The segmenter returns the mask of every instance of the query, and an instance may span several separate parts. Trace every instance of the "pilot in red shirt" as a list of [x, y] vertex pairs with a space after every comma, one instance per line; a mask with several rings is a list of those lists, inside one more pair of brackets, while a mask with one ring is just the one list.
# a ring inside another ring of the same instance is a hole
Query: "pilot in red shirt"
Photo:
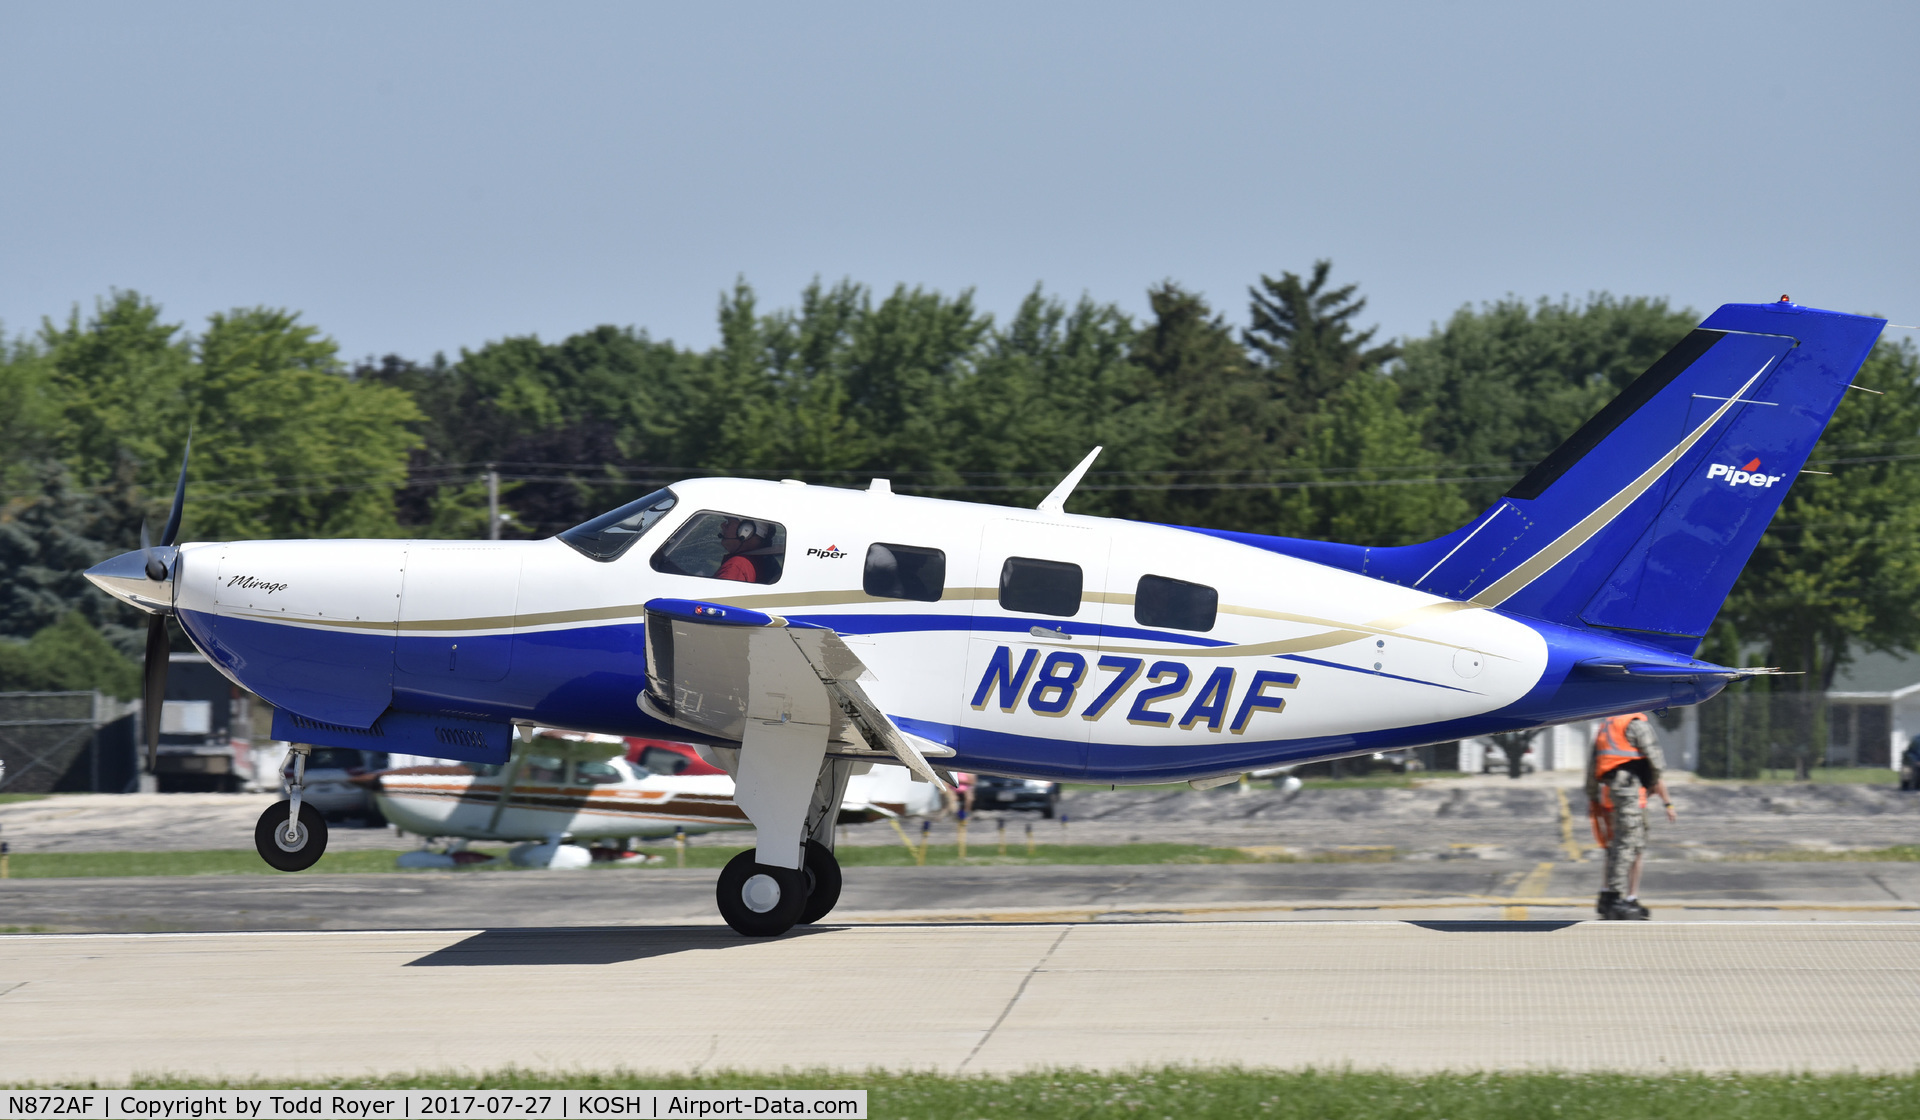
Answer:
[[758, 524], [752, 520], [728, 518], [722, 525], [720, 537], [726, 557], [715, 574], [717, 578], [745, 582], [761, 582], [757, 561], [750, 553], [763, 547], [765, 542]]

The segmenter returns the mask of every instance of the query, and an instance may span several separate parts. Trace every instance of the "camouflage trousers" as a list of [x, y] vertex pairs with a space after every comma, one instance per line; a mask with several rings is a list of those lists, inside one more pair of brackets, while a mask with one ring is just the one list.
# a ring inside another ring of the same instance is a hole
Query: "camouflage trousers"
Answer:
[[1613, 835], [1606, 851], [1605, 874], [1605, 890], [1617, 892], [1624, 897], [1629, 893], [1629, 874], [1635, 859], [1647, 846], [1648, 833], [1646, 810], [1637, 803], [1637, 790], [1617, 791], [1613, 792], [1615, 807], [1612, 811]]

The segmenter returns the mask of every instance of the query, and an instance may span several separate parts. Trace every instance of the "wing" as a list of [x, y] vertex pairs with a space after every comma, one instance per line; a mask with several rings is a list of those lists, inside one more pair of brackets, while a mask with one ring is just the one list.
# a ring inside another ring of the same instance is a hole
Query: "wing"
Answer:
[[748, 610], [699, 601], [662, 598], [646, 603], [648, 685], [639, 702], [648, 715], [678, 727], [737, 742], [745, 738], [747, 720], [825, 726], [829, 756], [869, 761], [896, 761], [938, 788], [949, 788], [926, 759], [953, 756], [953, 750], [902, 731], [873, 701], [860, 682], [873, 675], [833, 630]]

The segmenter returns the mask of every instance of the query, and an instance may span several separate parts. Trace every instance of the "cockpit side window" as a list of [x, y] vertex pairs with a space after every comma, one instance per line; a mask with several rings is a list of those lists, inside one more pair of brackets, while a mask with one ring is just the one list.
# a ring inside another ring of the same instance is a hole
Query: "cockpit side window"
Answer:
[[523, 765], [522, 777], [527, 781], [560, 783], [565, 781], [566, 764], [564, 759], [553, 756], [528, 756]]
[[610, 784], [621, 782], [624, 777], [618, 768], [608, 761], [577, 761], [574, 767], [574, 784], [581, 785]]
[[863, 591], [869, 596], [933, 602], [939, 601], [943, 596], [946, 564], [945, 554], [941, 550], [894, 544], [875, 543], [868, 549], [863, 575]]
[[684, 755], [662, 748], [649, 746], [643, 749], [639, 758], [639, 765], [645, 770], [655, 775], [672, 776], [680, 774], [690, 766], [690, 760]]
[[662, 517], [677, 504], [677, 496], [669, 489], [662, 489], [558, 534], [559, 539], [583, 554], [597, 561], [610, 562], [621, 556]]
[[652, 556], [653, 569], [665, 573], [760, 584], [776, 583], [782, 575], [786, 537], [784, 526], [763, 519], [710, 510], [696, 513]]

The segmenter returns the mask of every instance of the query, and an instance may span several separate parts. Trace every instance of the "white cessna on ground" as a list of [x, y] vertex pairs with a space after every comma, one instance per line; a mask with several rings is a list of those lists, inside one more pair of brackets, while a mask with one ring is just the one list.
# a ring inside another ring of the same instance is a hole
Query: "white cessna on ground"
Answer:
[[[704, 762], [690, 746], [538, 727], [522, 727], [506, 764], [465, 763], [405, 766], [363, 773], [350, 780], [369, 789], [385, 819], [405, 832], [435, 840], [452, 838], [461, 849], [467, 841], [530, 842], [513, 857], [531, 866], [563, 869], [585, 867], [596, 859], [622, 859], [626, 841], [751, 828], [752, 824], [733, 799], [734, 783], [725, 772]], [[932, 815], [946, 807], [940, 791], [899, 766], [856, 766], [839, 809], [839, 824]], [[423, 850], [402, 855], [405, 867], [453, 866], [462, 861], [458, 850], [439, 853]], [[808, 906], [832, 909], [839, 885], [814, 883]], [[268, 828], [284, 825], [284, 809], [271, 818]], [[266, 854], [279, 859], [278, 844]], [[602, 842], [591, 849], [577, 842]]]
[[[1091, 455], [1035, 511], [895, 495], [883, 479], [863, 491], [713, 477], [678, 483], [547, 540], [515, 542], [323, 540], [174, 544], [186, 472], [161, 545], [111, 560], [87, 573], [103, 589], [151, 613], [148, 696], [163, 695], [167, 613], [217, 667], [276, 706], [275, 738], [498, 763], [517, 724], [697, 740], [737, 780], [736, 800], [757, 829], [757, 845], [723, 870], [716, 890], [722, 916], [746, 935], [780, 934], [808, 912], [809, 885], [833, 868], [833, 823], [854, 768], [883, 760], [937, 782], [934, 766], [1055, 780], [1217, 783], [1247, 771], [1704, 700], [1744, 671], [1695, 660], [1698, 643], [1885, 322], [1782, 303], [1723, 306], [1485, 512], [1454, 533], [1423, 545], [1378, 548], [1077, 516], [1062, 508]], [[324, 822], [298, 802], [298, 754], [292, 803], [266, 813], [256, 839], [275, 866], [309, 866], [324, 845]]]

